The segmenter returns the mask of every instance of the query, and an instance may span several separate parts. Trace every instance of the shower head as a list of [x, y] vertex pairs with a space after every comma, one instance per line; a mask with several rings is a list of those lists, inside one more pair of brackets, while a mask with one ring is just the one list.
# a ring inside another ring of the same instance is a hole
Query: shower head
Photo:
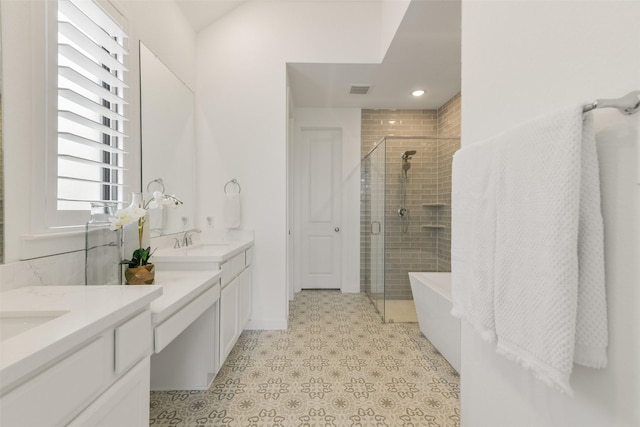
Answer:
[[416, 150], [407, 150], [409, 151], [405, 151], [402, 156], [402, 159], [406, 161], [412, 157], [409, 157], [416, 154]]

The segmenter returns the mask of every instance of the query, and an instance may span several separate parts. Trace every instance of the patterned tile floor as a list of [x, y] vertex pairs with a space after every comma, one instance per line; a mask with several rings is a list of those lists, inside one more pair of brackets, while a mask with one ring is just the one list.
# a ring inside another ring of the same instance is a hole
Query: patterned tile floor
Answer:
[[151, 426], [240, 426], [244, 427], [337, 426], [369, 427], [422, 426], [432, 427], [459, 426], [459, 375], [420, 332], [417, 324], [401, 323], [383, 324], [365, 294], [343, 294], [338, 291], [301, 291], [290, 305], [289, 328], [285, 331], [244, 331], [209, 390], [205, 391], [185, 391], [151, 392]]

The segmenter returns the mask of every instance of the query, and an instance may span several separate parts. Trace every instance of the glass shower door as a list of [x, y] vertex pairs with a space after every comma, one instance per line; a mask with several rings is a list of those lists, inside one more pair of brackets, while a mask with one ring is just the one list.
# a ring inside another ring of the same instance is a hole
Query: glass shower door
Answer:
[[386, 141], [382, 141], [369, 155], [370, 161], [369, 177], [370, 181], [369, 192], [370, 190], [370, 229], [369, 229], [371, 241], [370, 258], [370, 297], [376, 308], [384, 321], [385, 306], [385, 207]]

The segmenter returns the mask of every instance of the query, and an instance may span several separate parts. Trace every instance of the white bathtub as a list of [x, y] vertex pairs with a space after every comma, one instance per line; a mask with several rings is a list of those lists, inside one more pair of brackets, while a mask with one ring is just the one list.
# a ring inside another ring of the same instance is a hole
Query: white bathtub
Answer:
[[423, 333], [455, 369], [460, 373], [460, 320], [454, 317], [450, 313], [452, 307], [451, 298], [451, 273], [437, 272], [410, 272], [409, 276], [420, 329]]

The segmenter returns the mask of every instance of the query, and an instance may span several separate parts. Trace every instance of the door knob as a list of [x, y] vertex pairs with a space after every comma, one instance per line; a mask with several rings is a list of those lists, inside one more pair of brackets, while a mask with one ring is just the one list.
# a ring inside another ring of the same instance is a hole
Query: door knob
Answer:
[[339, 227], [335, 227], [334, 230], [335, 232], [339, 232], [340, 230], [340, 228]]

